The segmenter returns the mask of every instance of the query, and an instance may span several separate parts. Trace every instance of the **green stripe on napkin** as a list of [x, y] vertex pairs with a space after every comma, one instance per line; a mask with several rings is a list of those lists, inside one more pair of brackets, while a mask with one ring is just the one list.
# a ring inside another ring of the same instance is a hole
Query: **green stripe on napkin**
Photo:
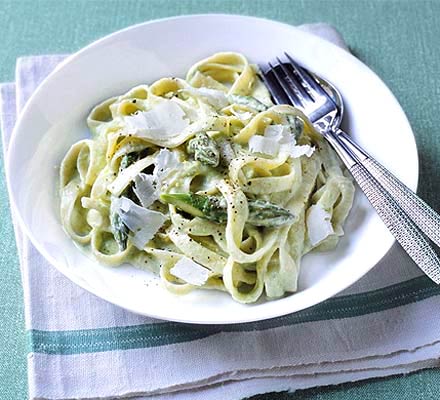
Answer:
[[222, 332], [238, 332], [270, 329], [284, 326], [316, 321], [347, 318], [373, 313], [408, 304], [428, 298], [432, 296], [440, 295], [440, 287], [431, 282], [427, 277], [422, 276], [408, 281], [377, 290], [354, 295], [349, 295], [332, 298], [318, 305], [302, 311], [282, 317], [269, 320], [246, 324], [222, 326], [210, 325], [193, 325], [171, 322], [118, 327], [82, 330], [54, 331], [32, 330], [28, 331], [31, 352], [63, 355], [155, 347], [191, 341], [204, 338]]

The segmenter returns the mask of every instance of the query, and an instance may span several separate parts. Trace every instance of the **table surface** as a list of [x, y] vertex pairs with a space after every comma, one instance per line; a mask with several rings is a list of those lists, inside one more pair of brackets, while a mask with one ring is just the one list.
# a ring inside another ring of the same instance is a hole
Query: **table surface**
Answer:
[[[377, 72], [397, 97], [408, 116], [416, 136], [420, 156], [421, 178], [419, 194], [436, 208], [440, 209], [440, 200], [435, 194], [440, 186], [440, 174], [436, 173], [440, 167], [440, 137], [436, 121], [440, 107], [439, 63], [440, 59], [440, 1], [416, 0], [357, 0], [292, 0], [255, 0], [227, 1], [215, 0], [123, 1], [103, 0], [49, 1], [12, 1], [0, 0], [0, 37], [2, 41], [0, 48], [0, 81], [12, 81], [14, 77], [15, 59], [23, 55], [74, 52], [97, 38], [130, 25], [153, 19], [176, 15], [215, 12], [253, 15], [281, 21], [294, 25], [315, 22], [328, 22], [337, 27], [345, 38], [354, 54]], [[27, 346], [24, 326], [24, 314], [18, 261], [8, 203], [4, 173], [4, 164], [0, 162], [0, 233], [1, 241], [0, 266], [2, 273], [0, 287], [0, 399], [18, 399], [27, 398], [26, 365]], [[328, 388], [318, 388], [295, 393], [257, 396], [252, 399], [413, 399], [440, 399], [440, 370], [428, 370], [405, 376], [346, 384]]]

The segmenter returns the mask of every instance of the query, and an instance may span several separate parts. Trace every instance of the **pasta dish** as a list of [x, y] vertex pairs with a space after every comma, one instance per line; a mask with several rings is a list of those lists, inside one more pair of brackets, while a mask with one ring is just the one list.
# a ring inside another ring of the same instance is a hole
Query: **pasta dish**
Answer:
[[258, 76], [258, 69], [241, 54], [227, 52], [215, 54], [193, 65], [185, 78], [162, 78], [150, 85], [136, 86], [123, 95], [106, 100], [92, 110], [87, 120], [92, 137], [75, 143], [65, 155], [60, 168], [60, 213], [63, 226], [68, 235], [101, 263], [112, 266], [128, 263], [158, 274], [166, 288], [180, 294], [199, 288], [224, 290], [239, 302], [252, 303], [264, 295], [271, 300], [296, 291], [301, 257], [312, 250], [326, 251], [334, 249], [343, 233], [343, 225], [352, 206], [354, 187], [339, 159], [300, 111], [289, 105], [274, 105], [266, 88]]

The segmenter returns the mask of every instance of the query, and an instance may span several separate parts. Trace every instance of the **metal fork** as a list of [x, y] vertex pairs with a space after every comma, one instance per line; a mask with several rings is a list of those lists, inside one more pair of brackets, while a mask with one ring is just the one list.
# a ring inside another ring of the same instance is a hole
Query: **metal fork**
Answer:
[[260, 66], [262, 78], [277, 104], [290, 104], [302, 110], [318, 131], [324, 136], [340, 157], [351, 173], [355, 180], [387, 227], [402, 247], [427, 276], [431, 278], [435, 283], [440, 284], [440, 260], [422, 232], [438, 246], [440, 246], [440, 216], [420, 198], [357, 144], [343, 131], [339, 127], [342, 117], [342, 97], [334, 86], [300, 66], [286, 53], [287, 63], [277, 58], [277, 65], [268, 64], [266, 68]]

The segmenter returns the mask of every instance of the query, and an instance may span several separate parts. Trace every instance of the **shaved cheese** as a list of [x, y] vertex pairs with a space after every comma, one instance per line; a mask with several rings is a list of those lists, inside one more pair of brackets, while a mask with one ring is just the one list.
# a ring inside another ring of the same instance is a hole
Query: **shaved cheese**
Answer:
[[138, 249], [142, 250], [150, 239], [151, 240], [166, 220], [166, 216], [159, 212], [153, 211], [139, 206], [129, 199], [125, 197], [114, 199], [114, 205], [122, 221], [127, 227], [131, 231], [130, 240]]
[[155, 164], [155, 168], [153, 174], [157, 181], [161, 181], [171, 170], [176, 169], [179, 165], [179, 160], [176, 153], [170, 151], [166, 149], [162, 149], [159, 153], [156, 159]]
[[266, 127], [264, 132], [264, 136], [271, 139], [276, 140], [280, 147], [280, 152], [288, 153], [291, 157], [296, 158], [306, 155], [307, 157], [311, 157], [315, 149], [309, 145], [297, 145], [295, 137], [291, 133], [289, 127], [284, 125], [270, 125]]
[[281, 125], [269, 125], [265, 128], [264, 135], [265, 137], [274, 139], [275, 140], [280, 144], [289, 142], [292, 140], [289, 129], [287, 126]]
[[199, 113], [197, 109], [193, 106], [189, 104], [185, 101], [177, 97], [173, 97], [170, 101], [175, 103], [179, 105], [185, 113], [188, 119], [189, 117], [190, 121], [190, 122], [194, 122], [200, 119]]
[[242, 121], [246, 121], [252, 118], [255, 115], [252, 113], [247, 111], [243, 111], [243, 112], [232, 109], [231, 108], [231, 113], [235, 116]]
[[307, 157], [311, 157], [314, 152], [315, 148], [310, 146], [311, 145], [293, 145], [295, 146], [291, 146], [290, 153], [290, 154], [293, 158], [297, 158], [303, 155], [306, 155]]
[[268, 125], [265, 129], [264, 136], [256, 135], [249, 140], [249, 149], [251, 152], [265, 154], [274, 157], [280, 153], [286, 153], [293, 158], [297, 158], [303, 155], [309, 157], [314, 153], [314, 148], [309, 145], [297, 145], [294, 136], [291, 135], [289, 127], [282, 125]]
[[318, 204], [311, 206], [308, 210], [306, 219], [306, 223], [308, 234], [309, 240], [312, 246], [316, 246], [330, 235], [334, 234], [334, 230], [331, 221], [331, 214], [325, 210]]
[[226, 107], [229, 103], [225, 94], [225, 93], [219, 90], [212, 89], [204, 87], [201, 87], [197, 89], [198, 91], [205, 100], [215, 108], [222, 108]]
[[140, 201], [143, 207], [148, 208], [153, 202], [157, 200], [159, 196], [157, 189], [157, 185], [153, 176], [154, 175], [148, 175], [143, 173], [139, 173], [134, 180], [135, 185], [133, 190], [136, 195]]
[[280, 146], [276, 139], [271, 138], [267, 138], [263, 136], [259, 135], [255, 135], [250, 138], [249, 143], [249, 150], [254, 153], [258, 153], [265, 154], [271, 156], [275, 156], [279, 153]]
[[147, 132], [159, 134], [163, 132], [158, 121], [156, 121], [151, 118], [154, 114], [151, 114], [151, 111], [145, 112], [140, 112], [136, 112], [136, 113], [126, 117], [125, 120], [129, 129], [131, 133], [136, 134], [140, 136], [146, 136]]
[[287, 153], [292, 157], [295, 158], [302, 157], [300, 156], [307, 155], [305, 156], [310, 157], [313, 155], [315, 148], [309, 145], [296, 145], [295, 141], [292, 136], [292, 142], [290, 143], [285, 143], [280, 146], [280, 152]]
[[125, 120], [131, 133], [138, 136], [155, 139], [162, 138], [160, 139], [169, 138], [179, 135], [181, 132], [189, 126], [189, 122], [184, 111], [182, 109], [176, 102], [168, 101], [164, 101], [149, 111], [143, 112], [138, 112], [133, 115], [125, 117]]
[[184, 89], [191, 94], [198, 96], [202, 98], [212, 106], [217, 109], [223, 108], [229, 105], [227, 98], [225, 93], [219, 90], [203, 87], [197, 88], [189, 87]]
[[209, 276], [210, 271], [206, 268], [186, 257], [182, 257], [170, 270], [171, 274], [180, 279], [192, 285], [201, 286], [206, 283]]

